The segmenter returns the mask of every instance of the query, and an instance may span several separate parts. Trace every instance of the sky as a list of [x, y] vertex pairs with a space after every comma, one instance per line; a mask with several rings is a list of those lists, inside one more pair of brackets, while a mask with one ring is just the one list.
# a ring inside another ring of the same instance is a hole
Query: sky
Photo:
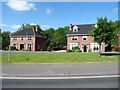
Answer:
[[29, 24], [34, 25], [38, 24], [44, 30], [50, 28], [54, 28], [56, 29], [60, 27], [69, 26], [69, 24], [93, 24], [97, 22], [97, 18], [102, 17], [107, 17], [108, 19], [113, 21], [118, 20], [118, 3], [116, 2], [30, 2], [22, 0], [23, 1], [15, 0], [17, 1], [11, 0], [7, 1], [9, 2], [2, 2], [2, 21], [1, 25], [2, 31], [9, 31], [13, 32], [17, 30], [23, 24]]

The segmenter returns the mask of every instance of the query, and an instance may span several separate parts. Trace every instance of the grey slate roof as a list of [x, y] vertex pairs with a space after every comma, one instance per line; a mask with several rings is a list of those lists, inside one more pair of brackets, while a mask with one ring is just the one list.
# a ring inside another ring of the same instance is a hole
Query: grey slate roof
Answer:
[[[90, 31], [92, 30], [92, 26], [96, 24], [84, 24], [82, 25], [76, 25], [78, 28], [78, 32], [73, 32], [73, 29], [68, 31], [68, 34], [73, 35], [71, 34], [75, 35], [73, 34], [86, 35], [90, 35]], [[71, 26], [74, 27], [74, 26], [75, 25]]]
[[47, 38], [41, 34], [37, 32], [32, 28], [25, 28], [22, 30], [20, 30], [11, 34], [11, 36], [28, 36], [26, 35], [30, 36], [34, 36], [43, 38]]

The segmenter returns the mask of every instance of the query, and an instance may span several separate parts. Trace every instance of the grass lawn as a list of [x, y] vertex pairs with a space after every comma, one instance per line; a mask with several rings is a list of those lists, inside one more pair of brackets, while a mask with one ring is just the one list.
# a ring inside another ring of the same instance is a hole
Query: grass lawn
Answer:
[[[68, 53], [49, 53], [45, 52], [41, 53], [42, 52], [36, 53], [22, 52], [24, 53], [16, 53], [12, 54], [12, 52], [10, 58], [11, 63], [74, 63], [89, 62], [117, 62], [118, 60], [118, 56], [104, 56], [100, 57], [98, 53], [80, 53], [76, 52]], [[8, 63], [8, 54], [3, 54], [2, 57], [2, 63]]]

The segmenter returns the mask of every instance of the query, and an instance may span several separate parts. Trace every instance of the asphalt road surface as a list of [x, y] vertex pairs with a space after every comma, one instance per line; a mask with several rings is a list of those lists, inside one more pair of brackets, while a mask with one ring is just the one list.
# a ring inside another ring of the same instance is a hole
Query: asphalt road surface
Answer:
[[2, 70], [3, 76], [69, 76], [73, 75], [77, 76], [90, 75], [117, 75], [118, 73], [118, 63], [116, 62], [109, 62], [111, 63], [107, 62], [109, 63], [88, 63], [72, 64], [3, 64], [2, 66]]
[[105, 76], [107, 77], [99, 77], [81, 78], [77, 77], [79, 78], [63, 78], [53, 79], [55, 78], [51, 79], [53, 78], [49, 79], [36, 79], [38, 78], [34, 79], [31, 78], [27, 79], [3, 79], [2, 82], [2, 88], [118, 88], [118, 77], [109, 77]]

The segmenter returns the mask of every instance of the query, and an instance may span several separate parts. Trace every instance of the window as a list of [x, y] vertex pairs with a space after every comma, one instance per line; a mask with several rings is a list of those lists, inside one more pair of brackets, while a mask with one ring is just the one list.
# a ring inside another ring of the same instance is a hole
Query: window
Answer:
[[99, 49], [98, 46], [94, 46], [93, 50], [96, 51], [100, 50]]
[[73, 36], [72, 38], [73, 42], [74, 40], [78, 40], [78, 36]]
[[87, 36], [83, 36], [83, 40], [87, 40]]
[[23, 40], [23, 37], [21, 37], [21, 40]]
[[31, 40], [31, 37], [28, 37], [28, 40]]
[[13, 37], [13, 40], [17, 40], [17, 37]]

